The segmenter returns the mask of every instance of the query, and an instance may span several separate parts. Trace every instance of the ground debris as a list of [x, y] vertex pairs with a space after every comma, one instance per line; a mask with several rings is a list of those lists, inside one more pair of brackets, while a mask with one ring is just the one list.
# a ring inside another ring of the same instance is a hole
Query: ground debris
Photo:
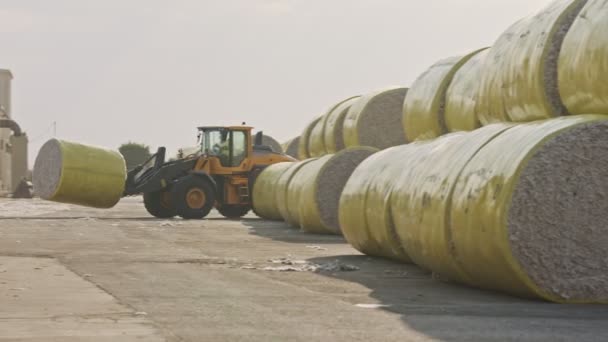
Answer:
[[265, 271], [286, 272], [342, 272], [358, 271], [360, 268], [356, 266], [342, 263], [338, 260], [326, 263], [313, 263], [303, 260], [292, 260], [288, 258], [281, 258], [277, 259], [272, 259], [268, 261], [282, 266], [271, 266], [260, 268]]

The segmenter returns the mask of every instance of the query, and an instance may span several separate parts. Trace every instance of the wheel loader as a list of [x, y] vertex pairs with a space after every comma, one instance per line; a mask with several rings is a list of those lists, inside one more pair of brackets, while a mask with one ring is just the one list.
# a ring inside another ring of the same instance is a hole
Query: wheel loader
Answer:
[[145, 207], [150, 214], [159, 218], [168, 218], [179, 216], [185, 219], [201, 219], [206, 217], [214, 207], [226, 218], [238, 218], [247, 214], [252, 209], [251, 194], [252, 186], [258, 174], [266, 167], [275, 163], [295, 161], [292, 157], [273, 151], [270, 147], [262, 145], [262, 131], [252, 138], [252, 127], [244, 126], [212, 127], [198, 127], [198, 149], [196, 153], [171, 161], [165, 161], [166, 149], [162, 147], [146, 162], [128, 172], [125, 187], [124, 196], [143, 194]]

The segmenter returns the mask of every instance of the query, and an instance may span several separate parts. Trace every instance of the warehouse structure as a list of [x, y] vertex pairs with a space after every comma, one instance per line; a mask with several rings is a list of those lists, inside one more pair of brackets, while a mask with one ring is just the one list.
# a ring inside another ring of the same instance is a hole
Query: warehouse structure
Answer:
[[12, 117], [11, 102], [11, 91], [12, 73], [8, 70], [4, 70], [0, 69], [0, 196], [5, 196], [13, 193], [17, 188], [23, 179], [27, 177], [28, 170], [27, 159], [27, 152], [28, 141], [27, 137], [18, 124]]

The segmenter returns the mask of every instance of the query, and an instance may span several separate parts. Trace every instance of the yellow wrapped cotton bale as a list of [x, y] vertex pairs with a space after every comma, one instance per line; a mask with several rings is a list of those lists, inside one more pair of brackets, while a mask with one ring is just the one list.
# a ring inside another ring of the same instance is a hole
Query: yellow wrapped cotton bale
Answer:
[[378, 91], [364, 96], [358, 99], [350, 108], [345, 118], [343, 126], [344, 143], [346, 147], [367, 146], [382, 149], [403, 144], [406, 142], [402, 123], [402, 108], [404, 99], [408, 90], [407, 88], [397, 87], [393, 87]]
[[298, 226], [299, 217], [290, 215], [288, 204], [289, 186], [296, 173], [304, 166], [317, 159], [307, 159], [291, 164], [288, 169], [284, 171], [278, 179], [275, 190], [277, 207], [282, 218], [289, 224], [293, 226]]
[[514, 126], [487, 143], [467, 164], [461, 172], [453, 191], [450, 221], [452, 254], [474, 286], [502, 291], [520, 296], [537, 297], [556, 302], [573, 303], [608, 303], [608, 212], [606, 208], [606, 195], [608, 191], [608, 117], [596, 115], [580, 115]]
[[344, 121], [347, 114], [350, 108], [361, 96], [355, 96], [344, 101], [327, 114], [324, 133], [324, 142], [327, 153], [332, 154], [344, 149], [345, 148], [343, 131]]
[[448, 132], [466, 131], [471, 131], [481, 126], [477, 116], [476, 107], [479, 97], [479, 81], [481, 77], [481, 68], [489, 50], [485, 49], [480, 51], [470, 58], [455, 74], [447, 90], [445, 97], [445, 108], [444, 115], [446, 128]]
[[126, 177], [126, 166], [122, 155], [118, 152], [56, 139], [52, 139], [44, 144], [40, 150], [35, 162], [33, 173], [34, 192], [43, 199], [51, 201], [74, 204], [98, 208], [111, 208], [118, 202], [123, 195]]
[[446, 99], [446, 92], [455, 74], [462, 65], [478, 52], [478, 51], [465, 56], [451, 57], [437, 62], [421, 75], [417, 79], [411, 87], [403, 103], [403, 127], [407, 141], [431, 139], [441, 135], [447, 133], [447, 129], [444, 116]]
[[288, 188], [288, 211], [291, 218], [297, 218], [297, 222], [303, 231], [312, 233], [335, 234], [341, 233], [338, 217], [338, 210], [340, 197], [348, 179], [357, 166], [364, 160], [378, 150], [367, 147], [356, 147], [343, 150], [333, 155], [327, 155], [302, 166], [293, 177]]
[[264, 169], [258, 176], [255, 181], [252, 191], [252, 205], [254, 213], [259, 217], [271, 220], [283, 220], [278, 208], [276, 192], [278, 181], [280, 177], [293, 163], [289, 162], [284, 162], [282, 163], [272, 164]]
[[449, 217], [452, 193], [461, 171], [467, 163], [483, 146], [513, 124], [497, 124], [484, 127], [469, 133], [462, 132], [445, 135], [437, 139], [424, 142], [411, 146], [406, 169], [395, 177], [391, 201], [391, 211], [397, 238], [403, 248], [417, 265], [452, 279], [462, 281], [467, 279], [451, 251], [451, 234]]
[[300, 137], [299, 136], [294, 138], [293, 138], [284, 143], [282, 146], [284, 153], [292, 157], [297, 159], [298, 157], [298, 153]]
[[377, 153], [367, 159], [357, 167], [349, 179], [342, 193], [339, 209], [339, 221], [342, 228], [343, 235], [352, 246], [364, 254], [389, 258], [407, 262], [412, 262], [397, 237], [391, 214], [390, 200], [393, 194], [393, 188], [396, 179], [414, 165], [411, 159], [421, 149], [418, 148], [419, 142], [408, 144], [387, 149]]
[[262, 141], [262, 145], [267, 146], [271, 148], [273, 152], [279, 153], [283, 153], [283, 149], [281, 145], [277, 140], [270, 136], [264, 135], [263, 136]]
[[509, 28], [497, 41], [490, 50], [483, 66], [481, 82], [481, 95], [477, 111], [482, 124], [509, 121], [522, 122], [548, 118], [569, 114], [560, 99], [557, 83], [557, 65], [562, 43], [566, 34], [586, 0], [556, 0], [538, 14], [521, 20]]
[[601, 0], [589, 0], [567, 34], [563, 43], [559, 59], [559, 90], [563, 101], [569, 111], [573, 114], [595, 113], [608, 115], [608, 2]]
[[303, 160], [311, 157], [309, 147], [309, 141], [310, 135], [312, 131], [316, 125], [322, 118], [322, 116], [316, 118], [308, 124], [300, 136], [298, 147], [298, 159]]
[[319, 157], [323, 156], [327, 154], [323, 137], [324, 135], [325, 122], [328, 115], [323, 115], [316, 123], [312, 129], [309, 135], [308, 140], [308, 149], [310, 157]]

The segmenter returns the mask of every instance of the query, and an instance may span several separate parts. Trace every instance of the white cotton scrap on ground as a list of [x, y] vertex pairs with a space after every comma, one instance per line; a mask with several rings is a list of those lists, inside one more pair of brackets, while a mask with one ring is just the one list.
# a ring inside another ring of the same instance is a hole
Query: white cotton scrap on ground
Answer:
[[274, 264], [279, 264], [282, 266], [272, 266], [261, 268], [265, 271], [284, 272], [345, 272], [358, 271], [360, 268], [356, 266], [342, 263], [338, 260], [335, 260], [331, 262], [322, 264], [313, 263], [302, 260], [292, 260], [288, 258], [280, 258], [278, 259], [272, 259], [268, 261]]

